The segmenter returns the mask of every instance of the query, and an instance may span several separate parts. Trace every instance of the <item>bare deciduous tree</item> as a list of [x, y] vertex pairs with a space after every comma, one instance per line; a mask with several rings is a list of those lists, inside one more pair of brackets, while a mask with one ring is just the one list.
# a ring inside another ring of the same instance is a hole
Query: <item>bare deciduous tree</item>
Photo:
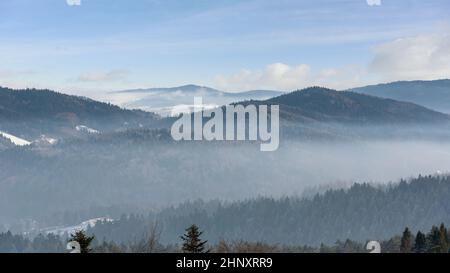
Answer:
[[163, 248], [160, 242], [161, 233], [161, 229], [156, 221], [149, 228], [147, 232], [145, 233], [144, 234], [143, 238], [131, 245], [130, 250], [134, 253], [153, 253], [160, 252]]

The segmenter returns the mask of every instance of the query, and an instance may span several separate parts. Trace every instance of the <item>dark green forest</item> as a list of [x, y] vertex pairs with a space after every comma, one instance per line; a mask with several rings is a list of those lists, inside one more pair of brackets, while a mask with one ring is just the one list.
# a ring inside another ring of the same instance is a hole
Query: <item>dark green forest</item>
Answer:
[[146, 215], [132, 215], [124, 216], [118, 221], [98, 224], [90, 231], [101, 238], [123, 242], [127, 241], [131, 233], [135, 237], [143, 233], [146, 226], [156, 222], [162, 227], [161, 240], [167, 243], [176, 243], [177, 234], [182, 233], [185, 227], [195, 223], [202, 227], [212, 243], [222, 239], [233, 240], [261, 241], [271, 243], [318, 246], [322, 243], [331, 244], [338, 240], [345, 240], [349, 238], [356, 241], [374, 240], [385, 240], [396, 234], [406, 226], [414, 230], [428, 230], [433, 223], [450, 223], [450, 176], [421, 176], [410, 180], [402, 180], [398, 183], [381, 186], [376, 186], [369, 184], [355, 184], [347, 189], [334, 189], [306, 198], [288, 197], [277, 199], [263, 197], [249, 200], [230, 203], [212, 202], [192, 202]]
[[138, 110], [127, 110], [111, 104], [100, 102], [84, 97], [68, 95], [49, 90], [33, 89], [22, 89], [16, 90], [0, 86], [0, 129], [31, 140], [37, 138], [42, 134], [51, 135], [57, 137], [73, 137], [74, 133], [70, 130], [76, 125], [83, 124], [104, 131], [111, 131], [119, 129], [138, 128], [140, 124], [147, 127], [162, 126], [158, 121], [158, 116], [155, 114]]
[[[448, 197], [450, 192], [450, 176], [420, 176], [410, 180], [402, 180], [398, 183], [381, 186], [367, 184], [355, 184], [347, 189], [333, 189], [307, 198], [291, 197], [277, 199], [267, 198], [258, 198], [245, 201], [225, 203], [217, 201], [204, 202], [200, 200], [146, 214], [133, 214], [125, 215], [112, 222], [99, 222], [92, 228], [88, 228], [87, 234], [95, 236], [93, 243], [93, 252], [180, 252], [180, 237], [192, 223], [201, 227], [203, 236], [212, 252], [367, 252], [365, 245], [367, 241], [373, 240], [380, 241], [384, 252], [448, 252], [449, 234], [445, 227], [450, 221], [450, 202]], [[36, 236], [14, 235], [10, 232], [0, 234], [0, 252], [64, 252], [66, 236], [46, 235], [40, 234]]]

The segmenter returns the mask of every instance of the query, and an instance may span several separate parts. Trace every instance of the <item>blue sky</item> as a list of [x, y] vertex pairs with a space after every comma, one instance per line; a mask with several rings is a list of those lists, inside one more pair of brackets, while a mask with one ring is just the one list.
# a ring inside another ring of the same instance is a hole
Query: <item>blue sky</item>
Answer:
[[366, 84], [398, 80], [450, 78], [450, 0], [316, 0], [312, 1], [290, 0], [177, 0], [1, 0], [0, 5], [0, 86], [50, 88], [70, 93], [97, 97], [107, 91], [134, 88], [172, 86], [193, 83], [233, 91], [248, 89], [271, 89], [290, 90], [316, 84], [341, 89]]

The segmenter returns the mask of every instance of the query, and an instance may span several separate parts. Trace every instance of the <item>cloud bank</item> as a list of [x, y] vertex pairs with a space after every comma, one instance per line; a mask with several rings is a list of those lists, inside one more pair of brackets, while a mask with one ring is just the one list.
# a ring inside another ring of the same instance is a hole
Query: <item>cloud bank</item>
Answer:
[[343, 89], [355, 86], [362, 82], [363, 78], [366, 73], [366, 68], [355, 65], [351, 65], [339, 68], [329, 68], [314, 72], [309, 64], [291, 65], [280, 63], [268, 64], [263, 70], [243, 70], [231, 75], [220, 75], [216, 76], [214, 81], [216, 86], [220, 89], [231, 91], [244, 90], [267, 89], [290, 91], [303, 88], [309, 86], [319, 85], [337, 89]]
[[215, 78], [215, 82], [220, 88], [230, 90], [230, 89], [243, 90], [255, 89], [262, 88], [289, 89], [300, 84], [307, 83], [310, 76], [310, 65], [302, 64], [293, 67], [283, 63], [275, 63], [266, 66], [262, 71], [253, 71], [244, 69], [239, 72], [229, 76], [219, 75]]
[[444, 78], [450, 78], [450, 35], [430, 35], [426, 36], [421, 36], [399, 39], [381, 45], [375, 48], [375, 55], [372, 62], [369, 65], [369, 72], [380, 75], [383, 79], [388, 81], [397, 80], [406, 80], [421, 79], [428, 80]]
[[373, 56], [370, 62], [366, 64], [350, 64], [343, 67], [331, 67], [316, 71], [308, 64], [289, 65], [282, 63], [273, 63], [260, 70], [251, 70], [245, 69], [230, 75], [217, 75], [214, 80], [215, 85], [219, 88], [229, 91], [259, 89], [272, 89], [289, 91], [315, 85], [324, 86], [337, 89], [345, 89], [374, 83], [404, 80], [429, 80], [450, 78], [450, 35], [424, 35], [399, 39], [378, 45], [373, 49]]

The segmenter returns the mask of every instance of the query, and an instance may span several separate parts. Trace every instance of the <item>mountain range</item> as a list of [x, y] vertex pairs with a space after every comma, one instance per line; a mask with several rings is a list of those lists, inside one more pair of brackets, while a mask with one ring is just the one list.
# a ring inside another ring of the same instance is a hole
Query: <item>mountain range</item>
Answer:
[[[264, 100], [285, 94], [287, 92], [271, 90], [256, 90], [240, 92], [227, 92], [204, 86], [190, 84], [177, 87], [139, 89], [119, 91], [109, 93], [111, 102], [126, 108], [139, 109], [158, 113], [164, 115], [170, 115], [173, 109], [177, 112], [182, 112], [192, 106], [194, 97], [203, 97], [203, 103], [212, 107], [247, 100]], [[444, 78], [443, 80], [423, 81], [403, 81], [367, 86], [345, 90], [352, 92], [393, 99], [393, 100], [409, 102], [424, 106], [433, 110], [445, 113], [450, 113], [450, 80]]]
[[264, 104], [279, 104], [284, 118], [295, 121], [308, 120], [323, 122], [349, 123], [357, 123], [362, 125], [406, 123], [410, 124], [419, 123], [437, 123], [450, 121], [450, 116], [424, 107], [416, 104], [346, 91], [340, 91], [319, 87], [312, 87], [286, 94], [263, 101]]
[[[52, 225], [68, 224], [65, 220], [51, 224], [54, 213], [89, 211], [84, 219], [106, 216], [102, 209], [113, 208], [117, 213], [128, 208], [155, 208], [206, 197], [211, 199], [240, 200], [257, 196], [279, 196], [300, 193], [308, 186], [339, 181], [388, 181], [393, 178], [448, 169], [449, 155], [443, 151], [448, 147], [450, 117], [447, 115], [410, 102], [405, 102], [347, 91], [339, 91], [318, 87], [314, 87], [278, 95], [269, 99], [236, 101], [241, 103], [280, 104], [281, 134], [279, 150], [264, 154], [254, 142], [224, 142], [172, 141], [168, 129], [175, 118], [164, 118], [152, 113], [139, 110], [131, 110], [81, 97], [71, 96], [48, 90], [28, 89], [24, 90], [0, 89], [0, 163], [0, 224], [25, 219], [38, 219]], [[28, 141], [30, 145], [14, 146], [11, 140], [15, 137]], [[446, 132], [437, 134], [443, 141], [428, 141], [430, 137], [435, 138], [437, 128]], [[39, 141], [51, 144], [40, 146]], [[420, 132], [411, 128], [420, 127]], [[422, 136], [428, 138], [422, 143]]]
[[136, 108], [157, 113], [165, 116], [168, 115], [175, 109], [175, 113], [187, 111], [193, 106], [194, 101], [194, 97], [202, 97], [204, 104], [213, 107], [224, 105], [239, 101], [250, 100], [262, 100], [274, 97], [284, 93], [280, 91], [264, 90], [255, 90], [240, 92], [227, 92], [208, 87], [195, 85], [191, 84], [177, 87], [165, 88], [160, 88], [138, 89], [113, 92], [109, 93], [112, 102], [117, 102], [122, 106], [128, 108]]
[[[414, 103], [364, 94], [361, 89], [349, 91], [340, 91], [319, 87], [313, 87], [288, 93], [274, 91], [258, 90], [236, 93], [227, 93], [215, 89], [193, 85], [187, 85], [182, 87], [168, 88], [143, 89], [116, 92], [112, 94], [144, 94], [143, 98], [134, 102], [134, 106], [148, 102], [155, 106], [173, 105], [190, 101], [196, 96], [202, 96], [206, 104], [211, 101], [214, 107], [230, 103], [279, 104], [281, 113], [282, 125], [292, 125], [303, 128], [308, 125], [309, 130], [303, 130], [302, 135], [312, 128], [310, 124], [392, 125], [398, 124], [417, 125], [421, 124], [446, 125], [450, 123], [450, 116]], [[164, 118], [156, 114], [140, 110], [131, 110], [108, 103], [99, 102], [88, 98], [68, 95], [48, 90], [38, 90], [34, 89], [18, 90], [0, 87], [0, 131], [30, 141], [45, 136], [58, 139], [96, 133], [108, 133], [141, 128], [169, 128], [174, 118]], [[425, 92], [445, 94], [446, 86], [450, 86], [450, 80], [432, 82], [407, 82], [384, 85], [385, 90], [390, 86], [408, 85], [413, 86], [412, 90], [419, 90], [421, 86], [440, 86], [436, 89], [430, 88]], [[366, 93], [376, 93], [376, 87], [367, 87]], [[408, 100], [419, 100], [417, 95]], [[379, 91], [383, 95], [387, 93]], [[350, 130], [345, 131], [350, 134]]]
[[355, 88], [348, 90], [354, 92], [393, 99], [397, 100], [410, 102], [422, 105], [428, 108], [445, 113], [450, 113], [450, 79], [442, 79], [444, 80], [422, 81], [402, 81], [390, 83], [366, 86], [365, 87]]

